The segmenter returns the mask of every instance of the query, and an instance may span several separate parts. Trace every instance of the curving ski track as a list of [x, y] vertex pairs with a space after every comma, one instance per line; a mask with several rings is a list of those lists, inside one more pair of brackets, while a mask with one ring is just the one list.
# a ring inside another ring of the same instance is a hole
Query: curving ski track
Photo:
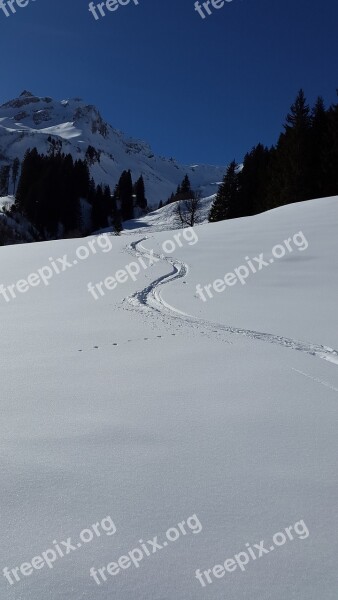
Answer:
[[[176, 259], [153, 253], [153, 256], [168, 263], [172, 266], [172, 270], [168, 273], [152, 281], [148, 286], [125, 299], [130, 306], [143, 310], [151, 310], [167, 316], [171, 319], [178, 319], [188, 325], [196, 325], [213, 333], [222, 331], [226, 333], [241, 335], [254, 339], [290, 348], [328, 361], [334, 364], [338, 365], [338, 351], [327, 346], [314, 344], [293, 339], [277, 335], [229, 326], [197, 318], [181, 311], [165, 302], [161, 295], [161, 286], [172, 281], [185, 277], [188, 272], [188, 266], [184, 263]], [[143, 236], [143, 238], [126, 246], [126, 251], [136, 257], [140, 256], [145, 258], [149, 257], [149, 250], [143, 247], [142, 242], [148, 238]]]

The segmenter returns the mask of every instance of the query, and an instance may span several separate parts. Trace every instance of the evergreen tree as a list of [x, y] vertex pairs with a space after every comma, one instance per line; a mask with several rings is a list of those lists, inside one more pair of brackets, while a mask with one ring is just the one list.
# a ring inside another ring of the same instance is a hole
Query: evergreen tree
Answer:
[[166, 205], [167, 205], [180, 200], [192, 200], [195, 196], [195, 192], [191, 188], [190, 180], [187, 174], [186, 174], [182, 181], [180, 185], [177, 186], [176, 193], [172, 193], [168, 200], [167, 199]]
[[105, 185], [103, 188], [103, 196], [102, 213], [102, 217], [103, 221], [102, 224], [102, 228], [104, 228], [108, 227], [111, 223], [111, 219], [113, 215], [113, 200], [111, 192], [110, 187], [109, 185]]
[[101, 185], [97, 185], [96, 190], [95, 197], [92, 208], [92, 226], [94, 231], [101, 229], [107, 226], [106, 214], [105, 205], [105, 200], [102, 187]]
[[239, 183], [238, 166], [234, 159], [227, 168], [223, 181], [219, 188], [215, 199], [211, 207], [209, 214], [209, 222], [214, 222], [221, 221], [228, 218], [233, 218], [236, 214], [237, 205], [239, 194]]
[[79, 197], [84, 199], [88, 198], [90, 186], [90, 175], [88, 165], [86, 161], [76, 160], [74, 164], [73, 176], [74, 182], [74, 186]]
[[306, 101], [303, 90], [299, 90], [296, 99], [287, 115], [284, 127], [285, 132], [281, 134], [277, 144], [276, 153], [272, 164], [271, 181], [269, 192], [269, 201], [270, 206], [279, 206], [288, 203], [302, 201], [311, 197], [311, 153], [310, 149], [311, 135], [311, 126], [312, 122], [310, 113], [310, 109]]
[[144, 210], [147, 208], [147, 200], [145, 196], [145, 186], [143, 176], [141, 175], [139, 179], [136, 182], [134, 186], [134, 192], [136, 196], [136, 206], [137, 206]]
[[118, 202], [117, 185], [112, 196], [112, 224], [114, 228], [116, 233], [119, 234], [123, 229], [120, 212], [118, 208]]
[[183, 200], [187, 200], [192, 198], [193, 196], [193, 192], [188, 175], [186, 174], [181, 184], [180, 189], [179, 196], [181, 196], [177, 199]]
[[272, 151], [260, 144], [259, 144], [245, 155], [242, 171], [239, 174], [239, 189], [240, 187], [237, 209], [237, 216], [247, 216], [259, 213], [267, 209], [266, 198], [266, 188], [269, 168], [271, 161]]
[[91, 177], [89, 182], [88, 197], [88, 201], [92, 206], [94, 202], [95, 201], [96, 189], [95, 182], [93, 178], [94, 177]]
[[118, 183], [117, 190], [117, 195], [120, 202], [121, 217], [123, 221], [132, 219], [134, 215], [133, 206], [133, 187], [131, 174], [130, 170], [126, 171], [125, 169], [121, 175]]
[[60, 216], [60, 220], [64, 228], [65, 232], [72, 232], [79, 228], [80, 212], [80, 206], [79, 201], [80, 197], [79, 190], [76, 185], [75, 173], [76, 173], [72, 156], [69, 154], [62, 157], [59, 168], [60, 179], [59, 190]]
[[27, 197], [27, 201], [30, 207], [30, 219], [40, 232], [45, 239], [51, 237], [57, 237], [58, 233], [59, 219], [59, 197], [57, 185], [59, 181], [58, 173], [53, 169], [53, 165], [48, 164], [47, 159], [39, 179], [33, 184], [28, 193]]
[[311, 145], [311, 196], [314, 198], [319, 197], [326, 194], [327, 181], [326, 164], [325, 164], [327, 152], [325, 151], [326, 141], [328, 137], [328, 115], [325, 109], [324, 101], [322, 97], [318, 97], [312, 112]]
[[175, 202], [177, 194], [176, 192], [176, 195], [173, 193], [172, 192], [169, 198], [166, 202], [165, 205], [168, 205], [174, 202]]
[[13, 195], [15, 195], [16, 185], [17, 180], [19, 172], [20, 166], [20, 162], [18, 158], [15, 158], [12, 165], [12, 175], [13, 191]]
[[295, 102], [291, 106], [290, 111], [287, 115], [286, 120], [284, 127], [286, 131], [294, 130], [298, 133], [302, 133], [308, 130], [311, 124], [310, 110], [309, 106], [306, 102], [304, 91], [300, 89], [296, 97]]
[[8, 196], [9, 192], [9, 188], [10, 174], [11, 166], [9, 165], [5, 165], [1, 167], [0, 172], [0, 196]]
[[112, 197], [110, 187], [107, 185], [103, 186], [99, 184], [96, 188], [95, 195], [92, 205], [92, 227], [94, 231], [108, 227], [112, 221], [115, 227], [119, 228], [119, 221], [114, 198]]
[[29, 193], [33, 186], [39, 179], [41, 172], [41, 158], [38, 153], [36, 148], [26, 150], [23, 161], [16, 195], [15, 208], [19, 212], [28, 218], [32, 218], [34, 211], [34, 200]]
[[332, 196], [338, 194], [338, 104], [336, 104], [331, 106], [327, 113], [327, 126], [324, 138], [322, 156], [323, 154], [322, 163], [323, 176], [325, 183], [325, 187], [321, 195], [324, 196]]
[[22, 166], [21, 174], [19, 180], [14, 209], [25, 216], [47, 237], [59, 235], [61, 225], [65, 234], [79, 229], [81, 220], [80, 199], [89, 197], [90, 185], [88, 166], [82, 161], [78, 161], [74, 164], [71, 154], [65, 155], [60, 153], [44, 155], [39, 155], [35, 148], [26, 152]]

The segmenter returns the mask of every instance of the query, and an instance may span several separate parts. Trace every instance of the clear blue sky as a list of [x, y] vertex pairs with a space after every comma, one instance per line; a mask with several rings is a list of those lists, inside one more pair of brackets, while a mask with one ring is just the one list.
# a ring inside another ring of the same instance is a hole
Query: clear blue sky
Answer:
[[48, 95], [58, 99], [78, 96], [98, 106], [104, 118], [117, 128], [149, 142], [156, 153], [174, 157], [183, 162], [225, 164], [235, 157], [240, 162], [244, 153], [260, 140], [267, 145], [274, 143], [280, 131], [285, 115], [299, 88], [303, 87], [311, 104], [320, 93], [328, 103], [335, 101], [338, 84], [338, 0], [233, 0], [203, 20], [194, 9], [194, 0], [139, 0], [139, 5], [122, 7], [97, 21], [88, 10], [88, 0], [30, 0], [29, 5], [7, 18], [0, 10], [0, 40], [2, 61], [0, 103], [12, 98], [27, 89], [38, 95]]

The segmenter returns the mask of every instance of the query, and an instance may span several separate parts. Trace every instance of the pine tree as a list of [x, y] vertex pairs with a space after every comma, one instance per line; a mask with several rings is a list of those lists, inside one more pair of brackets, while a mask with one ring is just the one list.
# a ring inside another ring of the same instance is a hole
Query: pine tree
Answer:
[[141, 175], [134, 185], [134, 191], [136, 198], [136, 206], [137, 206], [144, 210], [147, 208], [147, 200], [145, 196], [145, 186], [143, 176]]
[[117, 187], [117, 195], [120, 202], [121, 215], [122, 221], [128, 220], [132, 219], [134, 215], [133, 206], [133, 186], [132, 181], [131, 174], [130, 170], [126, 171], [125, 169], [121, 175]]
[[8, 196], [9, 192], [9, 188], [10, 174], [11, 166], [9, 165], [5, 165], [1, 167], [0, 172], [0, 196]]
[[73, 175], [74, 182], [74, 186], [76, 190], [79, 197], [84, 199], [88, 198], [90, 186], [90, 175], [88, 165], [86, 161], [76, 160], [74, 164]]
[[165, 203], [165, 205], [168, 205], [174, 202], [175, 202], [177, 196], [177, 192], [176, 194], [172, 193], [171, 194], [169, 198]]
[[175, 194], [171, 192], [171, 195], [165, 204], [168, 205], [174, 202], [182, 200], [190, 200], [194, 199], [196, 194], [191, 188], [190, 180], [187, 174], [186, 174], [183, 179], [181, 183], [177, 187]]
[[110, 187], [109, 185], [105, 185], [103, 188], [103, 194], [102, 215], [103, 221], [102, 228], [104, 228], [110, 225], [110, 217], [112, 216], [113, 208], [113, 202]]
[[180, 188], [179, 198], [177, 199], [184, 200], [192, 198], [193, 194], [193, 189], [192, 191], [191, 186], [189, 178], [187, 174], [186, 174], [182, 181]]
[[21, 172], [18, 183], [15, 204], [15, 209], [26, 217], [31, 218], [34, 212], [34, 200], [30, 191], [41, 175], [41, 158], [38, 153], [36, 148], [26, 150], [22, 164]]
[[327, 181], [327, 167], [326, 162], [327, 156], [326, 147], [326, 142], [328, 138], [328, 117], [323, 99], [320, 95], [317, 100], [312, 112], [311, 145], [311, 196], [315, 198], [326, 195]]
[[117, 187], [119, 186], [116, 186], [114, 192], [111, 197], [111, 208], [112, 206], [111, 214], [111, 218], [112, 224], [116, 233], [119, 235], [119, 234], [123, 229], [121, 218], [120, 211], [118, 207], [118, 196]]
[[71, 155], [58, 154], [39, 155], [35, 147], [26, 153], [24, 159], [18, 185], [15, 204], [15, 210], [26, 216], [47, 237], [59, 235], [61, 224], [64, 234], [79, 229], [81, 217], [80, 204], [80, 197], [89, 196], [89, 178], [88, 167], [81, 160], [74, 164]]
[[215, 222], [236, 216], [236, 210], [239, 194], [239, 183], [238, 166], [234, 159], [228, 166], [222, 183], [219, 188], [216, 196], [209, 213], [209, 222]]
[[20, 166], [20, 162], [18, 158], [15, 158], [12, 165], [12, 175], [13, 191], [13, 195], [15, 195], [16, 185], [17, 180], [19, 172]]
[[94, 231], [95, 231], [107, 226], [105, 219], [104, 197], [102, 187], [101, 185], [97, 185], [96, 190], [95, 197], [92, 208], [92, 226]]
[[306, 101], [303, 90], [299, 90], [296, 99], [287, 115], [284, 127], [284, 131], [279, 138], [273, 163], [272, 162], [271, 183], [269, 191], [269, 201], [270, 205], [278, 206], [289, 203], [302, 201], [311, 197], [311, 152], [310, 148], [311, 136], [311, 126], [312, 122], [311, 118], [310, 109]]
[[96, 188], [94, 179], [91, 176], [89, 183], [88, 195], [87, 197], [88, 201], [92, 206], [95, 200]]
[[87, 190], [86, 190], [81, 177], [79, 177], [79, 173], [82, 169], [81, 165], [76, 166], [70, 154], [69, 154], [64, 157], [62, 165], [62, 186], [65, 191], [65, 196], [68, 204], [64, 203], [64, 217], [62, 221], [66, 231], [72, 233], [79, 230], [80, 226], [80, 217], [81, 213], [80, 208], [80, 197], [86, 196]]
[[327, 127], [323, 143], [322, 155], [323, 175], [325, 182], [325, 187], [320, 195], [325, 196], [332, 196], [338, 194], [338, 104], [333, 104], [327, 112]]
[[259, 144], [245, 155], [242, 170], [239, 174], [239, 195], [237, 212], [237, 216], [249, 216], [263, 211], [267, 209], [266, 198], [266, 190], [269, 167], [271, 160], [272, 151], [260, 144]]
[[293, 130], [298, 133], [302, 133], [310, 128], [311, 123], [310, 110], [309, 106], [306, 102], [304, 91], [300, 89], [296, 97], [295, 102], [291, 106], [290, 112], [287, 114], [286, 121], [284, 127], [286, 131]]

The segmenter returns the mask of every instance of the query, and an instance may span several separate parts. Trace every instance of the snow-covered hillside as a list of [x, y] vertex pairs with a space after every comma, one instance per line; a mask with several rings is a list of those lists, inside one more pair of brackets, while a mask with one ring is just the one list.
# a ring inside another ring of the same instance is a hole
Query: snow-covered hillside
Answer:
[[35, 96], [30, 92], [24, 91], [18, 98], [11, 100], [0, 106], [0, 164], [5, 164], [17, 157], [21, 159], [28, 148], [36, 147], [40, 153], [47, 153], [51, 145], [50, 139], [62, 144], [62, 151], [71, 154], [74, 159], [84, 159], [87, 148], [91, 144], [100, 154], [100, 160], [91, 166], [91, 173], [97, 183], [105, 183], [114, 188], [123, 170], [130, 169], [134, 180], [142, 174], [145, 180], [146, 192], [150, 205], [157, 207], [160, 201], [165, 201], [181, 182], [185, 174], [189, 175], [193, 188], [200, 190], [203, 196], [217, 192], [217, 185], [222, 179], [226, 168], [206, 165], [198, 165], [188, 166], [179, 164], [176, 160], [156, 156], [147, 143], [128, 137], [105, 122], [95, 106], [86, 104], [79, 98], [57, 101], [49, 97], [40, 98]]
[[[224, 600], [258, 599], [263, 600], [337, 600], [337, 497], [338, 343], [337, 322], [338, 198], [328, 198], [286, 206], [252, 218], [203, 225], [192, 231], [133, 232], [128, 235], [56, 241], [0, 248], [2, 348], [1, 400], [1, 571], [7, 566], [13, 585], [1, 574], [0, 597], [9, 600]], [[203, 303], [196, 292], [196, 285], [206, 286], [251, 260], [263, 253], [267, 266], [252, 273], [243, 286], [238, 282]], [[31, 276], [53, 263], [61, 268], [42, 284]], [[289, 240], [293, 250], [271, 263], [271, 250]], [[6, 302], [3, 291], [20, 281], [16, 297]], [[138, 569], [128, 554], [137, 548], [143, 552]], [[203, 587], [195, 575], [198, 568], [210, 574]], [[135, 273], [137, 264], [140, 273], [126, 279], [120, 271]], [[32, 284], [25, 292], [23, 281], [30, 277]], [[97, 292], [97, 301], [88, 289], [89, 282]], [[249, 557], [249, 548], [256, 550], [256, 559]]]
[[[177, 228], [181, 225], [176, 213], [177, 202], [174, 202], [137, 219], [125, 221], [123, 225], [124, 229], [123, 233], [138, 232], [145, 233], [157, 231], [165, 231]], [[196, 218], [197, 224], [203, 224], [207, 222], [211, 205], [216, 195], [209, 196], [200, 200]], [[182, 212], [184, 210], [182, 206]]]

